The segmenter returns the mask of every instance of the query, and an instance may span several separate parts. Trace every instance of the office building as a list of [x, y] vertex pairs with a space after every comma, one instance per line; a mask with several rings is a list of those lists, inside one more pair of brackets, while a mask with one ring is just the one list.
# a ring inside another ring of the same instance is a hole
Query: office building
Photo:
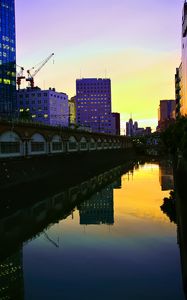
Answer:
[[[133, 136], [134, 134], [134, 126], [132, 118], [130, 118], [128, 123], [127, 121], [126, 124], [126, 136]], [[137, 124], [135, 125], [138, 126]], [[138, 122], [134, 122], [136, 123]]]
[[176, 101], [174, 100], [160, 100], [160, 103], [158, 113], [158, 125], [157, 129], [158, 131], [162, 131], [166, 129], [169, 125], [175, 121], [176, 117]]
[[151, 131], [151, 127], [142, 128], [138, 127], [138, 123], [136, 120], [134, 123], [132, 118], [130, 118], [128, 123], [127, 121], [126, 124], [126, 136], [132, 137], [133, 136], [137, 137], [138, 136], [143, 136], [150, 135], [152, 130]]
[[186, 0], [183, 7], [182, 24], [182, 59], [181, 82], [181, 91], [180, 108], [180, 112], [183, 116], [187, 115], [187, 5]]
[[70, 121], [70, 125], [75, 125], [76, 123], [76, 96], [72, 97], [69, 101], [69, 107]]
[[112, 113], [113, 120], [114, 124], [113, 122], [113, 127], [115, 131], [114, 134], [116, 135], [120, 135], [120, 113]]
[[82, 79], [76, 79], [76, 115], [77, 123], [81, 126], [86, 126], [90, 127], [93, 132], [98, 132], [111, 134], [115, 134], [114, 122], [114, 118], [112, 117], [111, 108], [111, 79], [84, 78]]
[[15, 9], [14, 0], [1, 0], [0, 3], [0, 117], [15, 117], [16, 90], [16, 53], [15, 30]]
[[28, 116], [30, 116], [30, 120], [48, 125], [55, 126], [61, 126], [65, 127], [69, 126], [69, 114], [68, 97], [65, 93], [57, 92], [54, 88], [50, 88], [47, 90], [42, 90], [37, 87], [33, 88], [21, 89], [17, 91], [17, 109], [21, 120], [23, 112], [28, 112]]
[[181, 95], [182, 79], [182, 64], [180, 64], [179, 68], [176, 68], [175, 81], [175, 92], [176, 108], [176, 118], [180, 117], [181, 113], [180, 114], [181, 100]]

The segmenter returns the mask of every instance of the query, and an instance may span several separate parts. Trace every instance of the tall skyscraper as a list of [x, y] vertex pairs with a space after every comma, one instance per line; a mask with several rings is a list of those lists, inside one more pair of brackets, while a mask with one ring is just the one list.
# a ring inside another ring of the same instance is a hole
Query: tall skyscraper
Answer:
[[176, 108], [176, 118], [180, 117], [181, 113], [180, 111], [181, 103], [181, 89], [182, 73], [182, 62], [178, 68], [176, 68], [175, 79], [175, 92]]
[[16, 99], [16, 52], [15, 29], [15, 7], [14, 0], [1, 0], [0, 3], [0, 117], [9, 117], [14, 116]]
[[182, 24], [182, 47], [182, 60], [181, 85], [181, 94], [180, 107], [180, 111], [181, 115], [186, 115], [187, 113], [187, 5], [186, 0], [183, 7]]
[[91, 128], [93, 132], [100, 132], [104, 133], [115, 134], [115, 130], [114, 126], [115, 124], [114, 119], [111, 112], [111, 79], [84, 78], [76, 80], [76, 118], [79, 125], [87, 126]]
[[114, 124], [115, 132], [116, 135], [120, 135], [120, 113], [112, 113], [113, 120]]

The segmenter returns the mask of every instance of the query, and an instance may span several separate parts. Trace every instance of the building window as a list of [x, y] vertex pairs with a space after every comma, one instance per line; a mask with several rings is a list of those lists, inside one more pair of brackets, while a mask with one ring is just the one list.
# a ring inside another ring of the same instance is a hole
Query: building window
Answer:
[[72, 150], [76, 149], [77, 147], [77, 146], [76, 142], [69, 142], [69, 149]]
[[87, 143], [83, 142], [80, 143], [80, 148], [82, 149], [86, 149], [87, 147]]
[[20, 143], [18, 142], [0, 142], [0, 153], [4, 154], [11, 153], [20, 153]]
[[44, 142], [31, 142], [31, 151], [34, 152], [44, 152]]
[[52, 150], [55, 151], [61, 151], [62, 149], [62, 142], [53, 142], [52, 145]]

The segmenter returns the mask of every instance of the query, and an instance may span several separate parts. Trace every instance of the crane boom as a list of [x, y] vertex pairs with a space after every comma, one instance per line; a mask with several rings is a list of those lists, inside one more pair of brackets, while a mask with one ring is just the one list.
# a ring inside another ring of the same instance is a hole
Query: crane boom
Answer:
[[31, 88], [35, 87], [34, 86], [34, 78], [37, 73], [42, 69], [47, 62], [51, 59], [54, 54], [55, 53], [53, 53], [49, 55], [41, 64], [35, 71], [32, 75], [30, 72], [32, 70], [27, 70], [28, 78], [27, 76], [26, 81], [29, 81], [30, 83]]

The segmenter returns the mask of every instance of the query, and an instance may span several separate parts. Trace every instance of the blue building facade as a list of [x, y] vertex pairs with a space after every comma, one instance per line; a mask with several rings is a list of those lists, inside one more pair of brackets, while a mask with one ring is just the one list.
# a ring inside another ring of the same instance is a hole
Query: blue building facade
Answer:
[[33, 88], [21, 89], [17, 90], [17, 107], [18, 115], [21, 119], [21, 113], [27, 112], [29, 117], [33, 122], [37, 122], [53, 126], [58, 126], [69, 127], [69, 114], [68, 95], [64, 93], [55, 91], [55, 88], [50, 88], [47, 90], [41, 90], [38, 86]]
[[14, 0], [0, 0], [0, 117], [14, 117], [15, 110], [16, 104], [16, 50], [15, 27], [15, 5]]
[[115, 134], [114, 122], [114, 118], [111, 111], [111, 79], [84, 78], [82, 79], [76, 79], [76, 116], [77, 124], [90, 127], [93, 132], [98, 132], [110, 134]]

